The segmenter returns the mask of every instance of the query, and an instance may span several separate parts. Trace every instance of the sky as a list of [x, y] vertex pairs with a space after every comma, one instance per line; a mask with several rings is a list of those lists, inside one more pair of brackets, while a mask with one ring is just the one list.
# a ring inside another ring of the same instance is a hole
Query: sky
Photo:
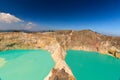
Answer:
[[120, 36], [120, 0], [0, 0], [0, 30], [16, 29], [33, 30], [56, 29], [54, 30], [75, 30], [90, 29], [97, 32], [107, 34]]

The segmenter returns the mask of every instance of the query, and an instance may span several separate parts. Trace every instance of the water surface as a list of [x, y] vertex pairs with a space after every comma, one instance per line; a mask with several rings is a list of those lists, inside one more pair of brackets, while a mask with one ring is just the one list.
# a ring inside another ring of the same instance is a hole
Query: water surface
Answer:
[[43, 80], [48, 74], [53, 67], [54, 66], [54, 62], [50, 55], [51, 54], [46, 51], [42, 50], [8, 50], [10, 51], [6, 51], [0, 52], [0, 79], [3, 80]]
[[111, 56], [100, 54], [96, 52], [92, 52], [80, 51], [70, 50], [68, 51], [67, 52], [66, 61], [67, 63], [70, 67], [77, 80], [120, 80], [120, 59], [116, 59], [116, 58]]

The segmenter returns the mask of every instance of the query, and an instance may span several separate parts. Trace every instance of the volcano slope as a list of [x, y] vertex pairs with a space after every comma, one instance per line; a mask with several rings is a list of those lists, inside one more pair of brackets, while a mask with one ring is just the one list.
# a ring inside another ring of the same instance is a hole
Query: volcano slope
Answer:
[[43, 49], [48, 50], [51, 54], [52, 57], [56, 64], [54, 68], [53, 68], [45, 79], [46, 80], [75, 80], [75, 78], [71, 71], [69, 67], [64, 60], [66, 55], [66, 50], [71, 50], [69, 49], [77, 50], [94, 51], [99, 52], [103, 54], [109, 54], [116, 57], [116, 58], [120, 58], [120, 37], [112, 36], [103, 35], [93, 31], [89, 30], [74, 31], [72, 30], [58, 30], [60, 31], [50, 32], [43, 32], [45, 33], [39, 32], [33, 32], [29, 33], [23, 32], [0, 32], [0, 49], [1, 51], [5, 50], [26, 49]]

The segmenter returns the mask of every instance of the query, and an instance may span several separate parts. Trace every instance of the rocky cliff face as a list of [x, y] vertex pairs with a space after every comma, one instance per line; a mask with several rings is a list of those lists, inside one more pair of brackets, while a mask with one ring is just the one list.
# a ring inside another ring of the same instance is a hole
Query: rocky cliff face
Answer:
[[54, 68], [45, 79], [46, 80], [75, 80], [75, 79], [70, 69], [67, 65], [64, 60], [66, 55], [66, 50], [72, 49], [76, 50], [80, 50], [95, 51], [105, 54], [111, 53], [110, 54], [115, 56], [116, 57], [120, 58], [120, 37], [115, 37], [103, 35], [97, 33], [90, 30], [74, 31], [71, 30], [67, 31], [63, 30], [65, 31], [48, 32], [42, 33], [37, 32], [35, 33], [13, 32], [1, 32], [0, 35], [0, 50], [18, 49], [43, 49], [48, 50], [51, 54], [52, 57], [56, 64]]

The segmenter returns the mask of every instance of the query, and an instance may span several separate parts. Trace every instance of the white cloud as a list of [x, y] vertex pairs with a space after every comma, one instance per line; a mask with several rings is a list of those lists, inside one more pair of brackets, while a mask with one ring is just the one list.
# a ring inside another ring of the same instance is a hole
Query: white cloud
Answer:
[[32, 22], [28, 22], [27, 25], [28, 26], [33, 25], [33, 23]]
[[48, 28], [46, 27], [44, 27], [39, 24], [37, 24], [32, 22], [29, 22], [25, 23], [23, 27], [24, 27], [25, 30], [36, 31], [44, 30], [48, 30]]
[[29, 30], [36, 27], [37, 25], [31, 22], [28, 22], [27, 24], [26, 22], [25, 29]]
[[5, 23], [9, 23], [22, 22], [22, 20], [16, 17], [15, 16], [8, 13], [2, 13], [4, 12], [0, 13], [0, 22]]
[[39, 24], [32, 22], [28, 21], [30, 22], [26, 21], [24, 21], [20, 19], [15, 16], [8, 13], [0, 12], [0, 30], [25, 30], [34, 31], [45, 30], [49, 28], [42, 26]]

